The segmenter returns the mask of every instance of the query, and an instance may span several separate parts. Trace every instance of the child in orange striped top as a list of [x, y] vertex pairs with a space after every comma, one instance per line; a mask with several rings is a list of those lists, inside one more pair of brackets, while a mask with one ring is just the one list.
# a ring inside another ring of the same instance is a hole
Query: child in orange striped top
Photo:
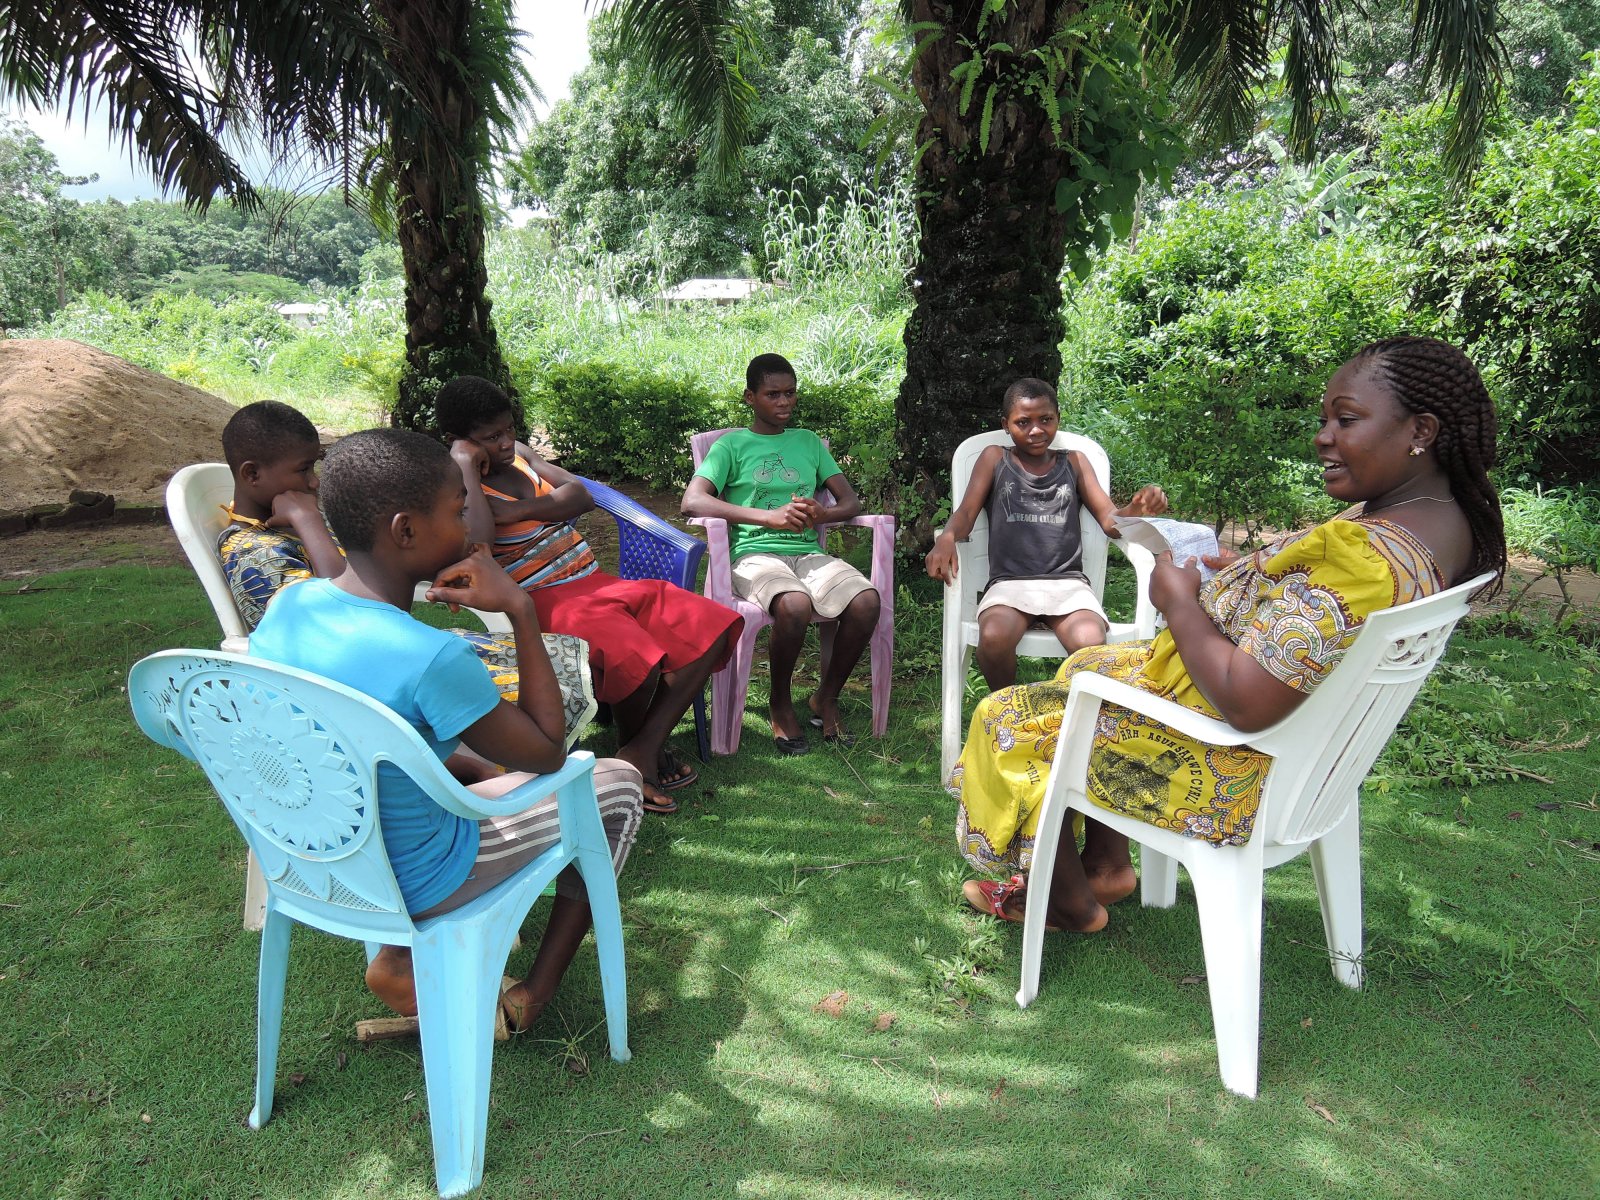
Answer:
[[636, 765], [644, 777], [644, 809], [669, 814], [678, 807], [669, 793], [698, 779], [695, 769], [666, 740], [708, 678], [728, 659], [743, 627], [743, 617], [719, 604], [661, 580], [624, 580], [600, 570], [591, 549], [570, 521], [595, 506], [581, 479], [544, 460], [515, 439], [512, 402], [505, 392], [487, 380], [465, 375], [446, 384], [436, 399], [436, 414], [467, 487], [468, 524], [472, 541], [491, 544], [496, 560], [532, 595], [542, 629], [580, 636], [588, 642], [596, 697], [612, 706], [618, 737], [617, 757]]

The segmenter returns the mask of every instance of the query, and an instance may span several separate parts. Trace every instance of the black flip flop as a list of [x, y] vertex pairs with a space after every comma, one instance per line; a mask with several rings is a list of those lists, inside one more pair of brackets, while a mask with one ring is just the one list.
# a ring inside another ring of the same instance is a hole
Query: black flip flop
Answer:
[[811, 747], [807, 739], [803, 736], [792, 738], [775, 735], [773, 740], [776, 748], [780, 754], [788, 756], [800, 756], [809, 753]]
[[664, 792], [671, 792], [691, 785], [699, 781], [699, 772], [692, 764], [683, 759], [669, 748], [664, 748], [659, 758], [665, 758], [667, 766], [675, 770], [687, 770], [687, 774], [681, 775], [669, 782], [659, 781], [654, 785]]
[[[652, 799], [646, 790], [642, 795], [642, 808], [644, 812], [660, 815], [671, 815], [677, 812], [679, 807], [676, 801], [669, 796], [665, 804]], [[652, 788], [664, 793], [669, 790], [664, 788], [655, 780], [646, 779], [644, 783], [647, 788]]]

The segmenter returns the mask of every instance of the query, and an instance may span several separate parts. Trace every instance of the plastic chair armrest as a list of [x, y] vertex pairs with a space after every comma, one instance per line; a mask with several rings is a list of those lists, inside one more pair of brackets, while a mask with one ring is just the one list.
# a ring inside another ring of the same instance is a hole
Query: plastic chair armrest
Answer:
[[728, 522], [724, 518], [708, 517], [690, 518], [690, 523], [706, 529], [708, 562], [704, 594], [725, 603], [731, 603], [733, 596]]
[[893, 578], [892, 574], [893, 552], [896, 525], [895, 516], [887, 514], [860, 514], [845, 521], [826, 522], [818, 526], [819, 537], [825, 541], [827, 533], [834, 529], [846, 526], [853, 526], [871, 529], [873, 533], [871, 579], [881, 596], [892, 593]]
[[1155, 637], [1160, 614], [1149, 598], [1150, 581], [1155, 563], [1155, 556], [1147, 549], [1119, 539], [1108, 539], [1109, 543], [1118, 549], [1133, 567], [1136, 577], [1136, 604], [1133, 623], [1136, 632], [1134, 636], [1141, 641]]
[[598, 508], [608, 513], [620, 523], [626, 522], [685, 553], [690, 553], [701, 547], [700, 539], [677, 528], [626, 495], [607, 485], [579, 476]]
[[440, 778], [433, 782], [440, 786], [428, 786], [429, 795], [442, 807], [458, 816], [474, 820], [520, 813], [560, 788], [593, 773], [595, 761], [593, 754], [587, 751], [572, 751], [559, 771], [537, 777], [499, 797], [487, 798], [474, 793], [458, 782], [440, 765]]
[[1207, 717], [1172, 701], [1154, 695], [1117, 680], [1089, 672], [1079, 672], [1073, 676], [1069, 701], [1081, 695], [1102, 702], [1113, 703], [1161, 722], [1175, 732], [1209, 745], [1226, 746], [1247, 745], [1261, 736], [1261, 732], [1245, 733], [1220, 720]]

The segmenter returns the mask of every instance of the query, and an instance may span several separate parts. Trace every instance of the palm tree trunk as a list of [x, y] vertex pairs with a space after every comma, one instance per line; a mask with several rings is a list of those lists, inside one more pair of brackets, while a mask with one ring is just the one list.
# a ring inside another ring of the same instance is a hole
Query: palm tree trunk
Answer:
[[491, 320], [484, 258], [485, 226], [479, 174], [485, 156], [474, 152], [486, 139], [482, 107], [460, 67], [473, 9], [468, 0], [438, 0], [428, 5], [399, 0], [378, 0], [374, 7], [390, 32], [388, 56], [426, 106], [426, 118], [392, 120], [391, 144], [396, 164], [396, 222], [405, 276], [406, 361], [392, 418], [398, 426], [427, 430], [435, 428], [434, 397], [440, 385], [461, 374], [482, 375], [510, 391], [510, 379]]
[[[1008, 384], [1023, 375], [1057, 381], [1062, 333], [1060, 274], [1065, 254], [1066, 220], [1055, 208], [1055, 187], [1069, 165], [1040, 104], [996, 101], [985, 153], [980, 147], [984, 86], [980, 81], [965, 115], [959, 111], [960, 88], [951, 84], [951, 71], [968, 56], [957, 35], [976, 41], [979, 4], [968, 0], [916, 0], [915, 21], [941, 24], [946, 34], [925, 49], [913, 65], [913, 83], [925, 109], [917, 142], [925, 147], [916, 170], [921, 226], [913, 310], [904, 333], [908, 364], [895, 407], [902, 454], [903, 521], [917, 547], [930, 543], [936, 510], [948, 496], [951, 454], [962, 438], [997, 425], [1000, 400]], [[983, 40], [1007, 43], [1021, 57], [1047, 40], [1061, 15], [1079, 7], [1056, 0], [1025, 0], [1009, 7], [999, 28]]]

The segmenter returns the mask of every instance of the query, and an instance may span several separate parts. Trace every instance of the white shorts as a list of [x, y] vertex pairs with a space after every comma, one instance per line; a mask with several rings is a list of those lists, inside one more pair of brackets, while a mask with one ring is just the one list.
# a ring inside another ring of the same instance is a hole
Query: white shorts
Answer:
[[819, 552], [793, 556], [762, 553], [750, 554], [735, 560], [731, 567], [733, 589], [737, 595], [770, 613], [772, 602], [783, 592], [800, 591], [808, 595], [817, 614], [826, 619], [836, 619], [856, 596], [873, 589], [871, 582], [850, 564], [825, 553]]
[[1005, 606], [1036, 618], [1067, 615], [1079, 611], [1091, 611], [1109, 625], [1102, 607], [1090, 586], [1082, 580], [1071, 578], [1007, 579], [990, 586], [984, 594], [977, 609], [979, 615], [991, 607]]

